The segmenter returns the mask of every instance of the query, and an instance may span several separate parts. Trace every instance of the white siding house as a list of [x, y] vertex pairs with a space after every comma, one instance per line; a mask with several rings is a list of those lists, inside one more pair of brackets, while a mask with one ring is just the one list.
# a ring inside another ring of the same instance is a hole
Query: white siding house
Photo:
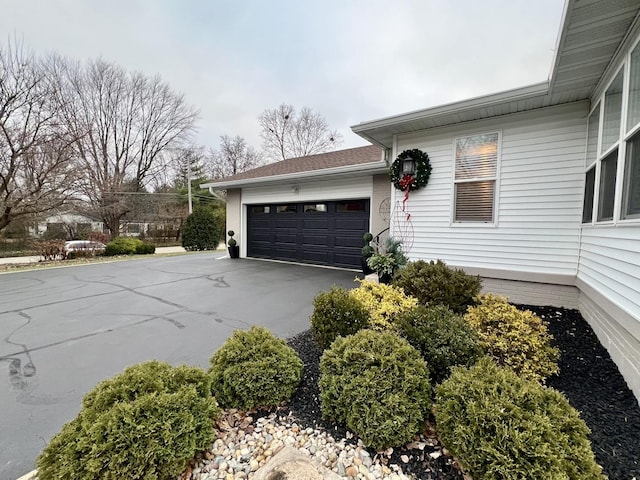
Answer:
[[[412, 229], [391, 224], [392, 235], [413, 231], [411, 259], [440, 259], [483, 277], [486, 290], [505, 294], [518, 303], [547, 304], [578, 308], [610, 353], [636, 397], [640, 400], [640, 3], [636, 0], [567, 0], [551, 75], [546, 82], [515, 90], [358, 124], [351, 129], [372, 143], [388, 149], [391, 162], [403, 151], [416, 148], [428, 153], [433, 170], [427, 186], [410, 194], [407, 206]], [[392, 203], [399, 205], [405, 193], [392, 189]], [[469, 154], [466, 145], [484, 148], [483, 153]]]

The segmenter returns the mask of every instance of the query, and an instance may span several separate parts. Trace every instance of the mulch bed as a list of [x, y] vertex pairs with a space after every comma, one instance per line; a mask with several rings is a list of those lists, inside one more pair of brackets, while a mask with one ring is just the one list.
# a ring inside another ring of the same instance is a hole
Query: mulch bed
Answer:
[[[548, 385], [564, 393], [572, 405], [581, 412], [581, 416], [592, 430], [591, 440], [596, 459], [611, 480], [640, 480], [640, 406], [605, 349], [577, 310], [559, 308], [516, 305], [531, 310], [547, 322], [555, 344], [561, 350], [560, 374], [548, 380]], [[325, 421], [321, 418], [318, 386], [320, 350], [314, 342], [308, 330], [288, 340], [289, 344], [299, 353], [305, 365], [302, 384], [286, 407], [303, 425], [315, 428], [324, 428], [336, 438], [345, 438], [347, 432], [345, 428]], [[395, 448], [389, 462], [400, 465], [406, 474], [412, 473], [418, 478], [425, 480], [462, 480], [463, 476], [451, 458], [445, 455], [434, 458], [428, 454], [440, 451], [440, 446], [421, 445], [421, 449]], [[372, 457], [377, 453], [371, 449]]]

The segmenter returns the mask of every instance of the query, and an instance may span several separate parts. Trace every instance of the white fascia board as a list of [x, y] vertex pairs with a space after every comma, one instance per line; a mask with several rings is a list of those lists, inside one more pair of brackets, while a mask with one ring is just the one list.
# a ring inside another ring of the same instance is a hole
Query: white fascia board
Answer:
[[568, 31], [570, 20], [570, 16], [569, 12], [572, 12], [576, 0], [566, 0], [564, 6], [560, 28], [557, 38], [551, 70], [549, 76], [549, 94], [551, 94], [553, 89], [558, 68], [560, 61], [560, 53], [564, 47]]
[[419, 110], [398, 115], [361, 123], [350, 127], [356, 135], [371, 129], [389, 127], [411, 121], [431, 118], [443, 115], [481, 108], [484, 108], [505, 103], [524, 100], [534, 97], [543, 96], [548, 93], [549, 83], [547, 81], [524, 87], [509, 90], [490, 95], [482, 96], [458, 102], [438, 106], [427, 109]]
[[235, 188], [259, 184], [266, 184], [293, 181], [300, 181], [305, 179], [320, 178], [335, 175], [342, 175], [352, 173], [368, 173], [372, 174], [379, 173], [383, 173], [388, 171], [388, 166], [384, 160], [370, 163], [329, 168], [324, 169], [269, 176], [246, 179], [225, 181], [200, 184], [200, 188], [218, 189]]

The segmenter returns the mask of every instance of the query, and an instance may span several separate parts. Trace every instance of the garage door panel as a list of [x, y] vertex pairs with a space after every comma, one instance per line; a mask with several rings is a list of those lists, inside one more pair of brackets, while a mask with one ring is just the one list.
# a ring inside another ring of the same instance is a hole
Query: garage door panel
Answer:
[[310, 202], [294, 204], [274, 204], [248, 206], [247, 211], [247, 227], [248, 231], [247, 252], [248, 256], [306, 263], [355, 268], [360, 268], [362, 237], [369, 228], [369, 200], [348, 200], [350, 201]]

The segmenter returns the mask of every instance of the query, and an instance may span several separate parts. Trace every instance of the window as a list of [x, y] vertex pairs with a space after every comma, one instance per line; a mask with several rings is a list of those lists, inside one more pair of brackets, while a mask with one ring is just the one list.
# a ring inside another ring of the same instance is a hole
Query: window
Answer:
[[362, 212], [366, 210], [366, 201], [360, 200], [354, 200], [352, 201], [345, 201], [336, 203], [336, 213]]
[[616, 174], [617, 166], [618, 150], [616, 149], [605, 158], [601, 162], [598, 208], [598, 221], [606, 221], [613, 220], [615, 193]]
[[288, 204], [286, 205], [277, 205], [276, 208], [276, 212], [277, 214], [284, 213], [297, 213], [297, 208], [295, 204]]
[[604, 104], [604, 113], [602, 139], [602, 154], [606, 151], [618, 141], [620, 136], [621, 114], [623, 82], [623, 71], [621, 70], [616, 77], [605, 93]]
[[270, 213], [270, 206], [266, 206], [262, 205], [264, 206], [252, 206], [251, 209], [251, 213], [256, 214], [266, 214]]
[[629, 132], [640, 122], [640, 43], [639, 43], [631, 53], [630, 64], [630, 76], [629, 99], [628, 106], [627, 127], [626, 131]]
[[591, 223], [593, 216], [594, 193], [595, 183], [595, 166], [586, 172], [583, 206], [583, 210], [582, 223]]
[[631, 218], [640, 218], [640, 133], [638, 133], [628, 141], [627, 145], [625, 165], [625, 172], [623, 194], [623, 210], [622, 217], [626, 219]]
[[327, 205], [323, 203], [321, 204], [304, 204], [304, 212], [307, 213], [326, 213], [327, 211]]
[[495, 187], [497, 175], [499, 133], [492, 133], [459, 138], [455, 139], [454, 216], [454, 222], [494, 222]]

